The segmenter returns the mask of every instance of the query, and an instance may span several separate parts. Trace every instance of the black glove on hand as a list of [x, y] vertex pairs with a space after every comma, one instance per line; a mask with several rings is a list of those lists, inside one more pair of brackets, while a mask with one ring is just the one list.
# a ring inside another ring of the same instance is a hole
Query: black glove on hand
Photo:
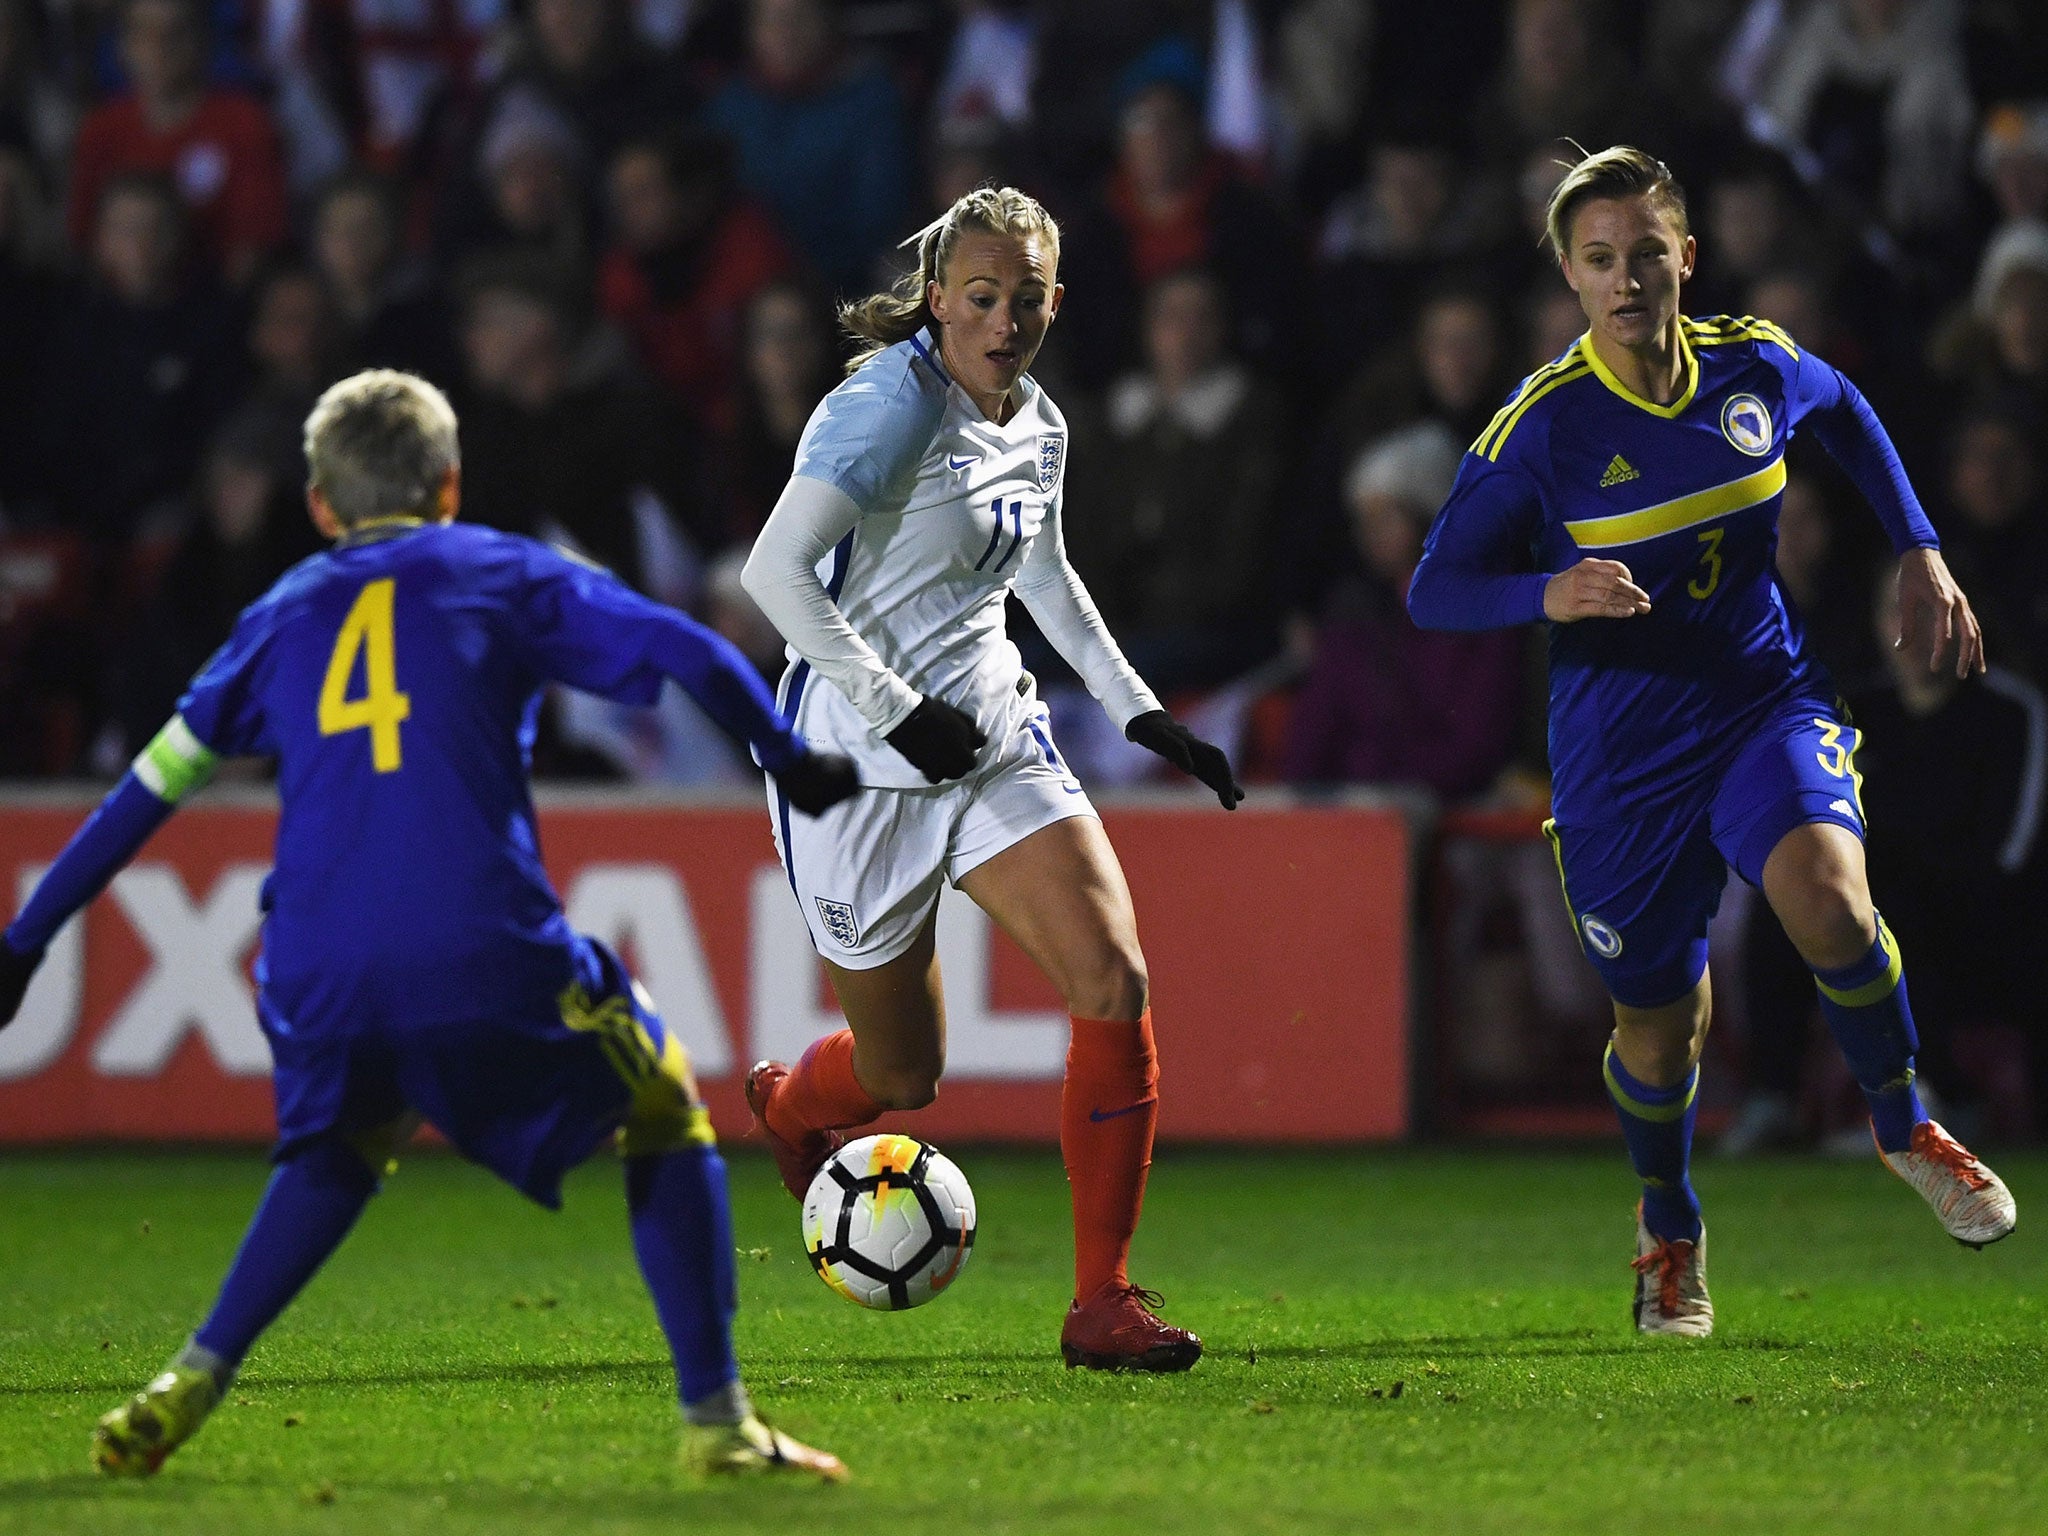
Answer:
[[22, 1002], [26, 990], [34, 973], [44, 957], [44, 950], [38, 950], [26, 955], [17, 952], [4, 939], [0, 939], [0, 1029], [12, 1022]]
[[1235, 780], [1229, 761], [1221, 749], [1199, 738], [1162, 708], [1142, 714], [1131, 720], [1124, 731], [1128, 740], [1157, 754], [1212, 789], [1225, 809], [1234, 809], [1246, 794]]
[[933, 784], [962, 777], [973, 770], [987, 738], [971, 717], [937, 697], [926, 695], [903, 722], [883, 738]]
[[774, 776], [790, 804], [806, 815], [815, 816], [855, 795], [861, 787], [856, 767], [851, 759], [841, 755], [807, 750]]

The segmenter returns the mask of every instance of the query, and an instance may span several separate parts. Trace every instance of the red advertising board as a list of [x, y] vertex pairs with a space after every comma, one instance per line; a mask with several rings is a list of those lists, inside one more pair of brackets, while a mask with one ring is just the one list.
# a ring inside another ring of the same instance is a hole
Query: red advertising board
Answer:
[[[1110, 804], [1103, 813], [1133, 888], [1150, 972], [1162, 1066], [1161, 1135], [1184, 1140], [1320, 1141], [1398, 1138], [1408, 1129], [1410, 831], [1398, 811], [1369, 805], [1220, 809], [1158, 803]], [[58, 936], [13, 1026], [0, 1032], [0, 1143], [138, 1139], [263, 1140], [272, 1130], [267, 1051], [255, 1021], [248, 967], [260, 938], [257, 892], [268, 862], [276, 813], [262, 797], [213, 794], [174, 817], [90, 909]], [[737, 1137], [748, 1126], [738, 1080], [756, 1056], [790, 1056], [839, 1023], [758, 806], [700, 806], [625, 797], [566, 796], [541, 802], [547, 862], [574, 925], [618, 947], [688, 1044], [721, 1133]], [[937, 1139], [1053, 1140], [1067, 1029], [1057, 994], [969, 902], [949, 891], [939, 921], [949, 1026], [949, 1064], [937, 1103], [898, 1122]], [[90, 807], [89, 799], [0, 798], [0, 863], [19, 901]]]

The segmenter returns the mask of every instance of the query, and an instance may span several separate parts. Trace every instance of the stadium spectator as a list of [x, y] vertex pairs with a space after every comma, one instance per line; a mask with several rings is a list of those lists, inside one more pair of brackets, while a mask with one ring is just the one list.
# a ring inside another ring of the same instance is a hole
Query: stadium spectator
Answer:
[[513, 8], [504, 0], [461, 0], [460, 4], [395, 3], [390, 0], [333, 0], [333, 11], [316, 6], [311, 13], [332, 28], [323, 53], [332, 91], [347, 107], [371, 167], [395, 174], [428, 158], [436, 121], [471, 104], [480, 83], [488, 75], [491, 40], [503, 30]]
[[1123, 260], [1129, 274], [1118, 291], [1141, 291], [1170, 274], [1197, 263], [1211, 269], [1222, 288], [1229, 339], [1239, 355], [1280, 375], [1304, 349], [1298, 323], [1304, 273], [1297, 235], [1277, 205], [1204, 142], [1196, 81], [1177, 71], [1149, 77], [1141, 71], [1127, 85], [1128, 97], [1121, 116], [1116, 165], [1104, 190], [1107, 209], [1124, 245]]
[[729, 434], [738, 427], [738, 379], [743, 311], [766, 284], [792, 271], [795, 260], [768, 218], [733, 189], [723, 144], [691, 132], [633, 141], [613, 158], [608, 177], [614, 240], [599, 269], [598, 284], [601, 309], [626, 335], [650, 372], [675, 390], [708, 430]]
[[202, 274], [193, 276], [184, 258], [187, 212], [175, 186], [162, 174], [131, 172], [113, 177], [101, 189], [90, 245], [91, 278], [58, 320], [45, 366], [43, 417], [52, 489], [65, 522], [114, 552], [159, 509], [183, 498], [209, 433], [224, 407], [232, 376], [235, 331], [226, 301]]
[[569, 120], [594, 164], [606, 164], [627, 141], [683, 118], [689, 105], [681, 74], [644, 51], [634, 33], [627, 0], [532, 0], [515, 35], [512, 60], [506, 74], [509, 89], [531, 89]]
[[304, 458], [295, 443], [290, 465], [280, 464], [275, 417], [267, 410], [243, 408], [226, 419], [208, 444], [199, 472], [196, 505], [165, 560], [153, 593], [123, 648], [114, 700], [115, 737], [107, 742], [107, 757], [123, 765], [173, 711], [189, 680], [229, 633], [237, 614], [298, 560], [322, 547], [302, 505]]
[[424, 263], [408, 255], [401, 244], [398, 201], [391, 183], [373, 172], [353, 171], [327, 186], [312, 215], [310, 251], [337, 311], [345, 351], [353, 365], [410, 370], [438, 384], [452, 384], [457, 369], [450, 317]]
[[67, 163], [78, 124], [78, 107], [50, 66], [44, 44], [44, 15], [35, 0], [0, 0], [0, 147], [24, 151], [49, 174], [58, 174]]
[[744, 319], [744, 342], [739, 361], [739, 390], [732, 430], [719, 442], [715, 465], [720, 497], [720, 535], [727, 546], [750, 547], [787, 480], [802, 433], [819, 401], [840, 381], [839, 357], [830, 307], [805, 282], [782, 278], [761, 289], [748, 304]]
[[1519, 367], [1511, 371], [1525, 376], [1557, 358], [1574, 343], [1585, 328], [1585, 320], [1574, 295], [1548, 271], [1535, 281], [1524, 300], [1521, 313], [1522, 352]]
[[[1507, 51], [1497, 78], [1479, 104], [1473, 128], [1483, 161], [1504, 175], [1513, 175], [1535, 151], [1557, 158], [1559, 140], [1568, 136], [1586, 144], [1622, 137], [1629, 115], [1624, 86], [1631, 74], [1614, 56], [1609, 28], [1595, 26], [1590, 0], [1513, 0], [1507, 31]], [[1554, 186], [1561, 171], [1548, 178]]]
[[2048, 425], [2048, 224], [2036, 219], [2020, 219], [1998, 230], [1977, 266], [1968, 308], [1936, 333], [1928, 356], [1934, 371], [1971, 399], [2011, 399], [2024, 402], [2037, 431]]
[[671, 597], [689, 578], [676, 573], [678, 528], [708, 549], [703, 492], [697, 480], [693, 438], [687, 423], [659, 394], [622, 378], [547, 264], [515, 257], [489, 262], [467, 279], [461, 336], [466, 365], [462, 427], [465, 513], [479, 523], [567, 542], [643, 589]]
[[1960, 8], [1948, 0], [1817, 0], [1792, 21], [1763, 88], [1759, 105], [1791, 139], [1812, 151], [1833, 187], [1860, 197], [1901, 232], [1932, 231], [1959, 211], [1974, 115], [1961, 47]]
[[1472, 252], [1484, 234], [1484, 210], [1450, 148], [1426, 132], [1413, 130], [1384, 132], [1369, 150], [1365, 180], [1337, 200], [1325, 219], [1317, 245], [1316, 259], [1341, 307], [1327, 331], [1339, 378], [1401, 334], [1430, 285], [1439, 279], [1446, 264]]
[[1190, 268], [1158, 278], [1147, 291], [1142, 318], [1146, 367], [1117, 381], [1108, 398], [1108, 433], [1065, 528], [1072, 556], [1131, 661], [1156, 687], [1166, 691], [1217, 684], [1269, 655], [1274, 645], [1274, 520], [1283, 465], [1284, 414], [1278, 394], [1231, 353], [1224, 283], [1205, 269]]
[[69, 220], [73, 244], [83, 252], [90, 238], [102, 191], [111, 179], [125, 171], [148, 170], [167, 174], [192, 211], [201, 249], [235, 282], [247, 277], [263, 254], [281, 241], [286, 233], [286, 197], [278, 133], [262, 104], [245, 93], [211, 86], [206, 78], [204, 23], [198, 0], [126, 0], [121, 22], [121, 57], [132, 85], [131, 92], [91, 112], [80, 128], [73, 160]]
[[1485, 791], [1508, 764], [1513, 750], [1524, 669], [1522, 636], [1511, 632], [1464, 634], [1424, 633], [1408, 617], [1404, 602], [1429, 523], [1450, 493], [1463, 447], [1442, 424], [1424, 420], [1369, 444], [1351, 468], [1345, 485], [1349, 522], [1365, 577], [1342, 585], [1330, 598], [1307, 678], [1295, 702], [1282, 771], [1296, 783], [1360, 782], [1422, 786], [1447, 801]]
[[1836, 518], [1817, 476], [1803, 472], [1789, 473], [1779, 513], [1775, 561], [1781, 588], [1792, 601], [1813, 652], [1836, 680], [1851, 679], [1869, 670], [1876, 663], [1868, 642], [1868, 624], [1863, 595], [1868, 589], [1868, 558], [1848, 549], [1838, 533]]
[[905, 106], [894, 80], [877, 64], [853, 58], [844, 44], [832, 0], [749, 0], [749, 68], [714, 94], [706, 109], [706, 123], [733, 143], [740, 186], [772, 212], [787, 238], [826, 279], [849, 292], [867, 281], [910, 202], [913, 169]]
[[42, 382], [39, 371], [58, 291], [56, 261], [60, 237], [34, 165], [21, 149], [0, 145], [0, 357], [7, 360], [0, 368], [0, 528], [19, 524], [44, 494], [39, 409]]
[[2048, 499], [2044, 499], [2036, 429], [2025, 419], [1993, 405], [1965, 414], [1952, 435], [1946, 484], [1948, 515], [1941, 526], [1960, 580], [1970, 580], [1990, 644], [2004, 665], [2040, 680], [2048, 679]]
[[1991, 192], [1998, 221], [2048, 219], [2048, 101], [2034, 101], [2024, 105], [2004, 104], [1987, 114], [1977, 147], [1976, 170]]
[[1328, 418], [1343, 462], [1348, 464], [1365, 442], [1391, 427], [1426, 417], [1442, 423], [1461, 444], [1473, 441], [1489, 422], [1511, 383], [1501, 323], [1487, 292], [1463, 280], [1444, 281], [1419, 305], [1407, 336], [1367, 359], [1338, 395]]
[[933, 97], [932, 110], [936, 121], [991, 118], [1016, 128], [1029, 124], [1040, 62], [1039, 41], [1042, 24], [1035, 7], [1022, 0], [952, 0], [959, 19], [948, 45], [944, 66]]
[[[1810, 227], [1801, 219], [1799, 199], [1782, 160], [1760, 149], [1738, 156], [1705, 187], [1702, 245], [1708, 254], [1687, 286], [1690, 311], [1700, 315], [1762, 313], [1745, 309], [1747, 288], [1767, 273], [1808, 258], [1813, 237]], [[1797, 335], [1801, 333], [1780, 316], [1769, 315]]]
[[555, 265], [567, 281], [581, 283], [592, 251], [592, 214], [586, 194], [589, 152], [573, 122], [541, 93], [522, 83], [494, 98], [474, 147], [470, 175], [453, 183], [443, 204], [441, 243], [444, 260], [453, 265], [480, 254], [517, 252]]

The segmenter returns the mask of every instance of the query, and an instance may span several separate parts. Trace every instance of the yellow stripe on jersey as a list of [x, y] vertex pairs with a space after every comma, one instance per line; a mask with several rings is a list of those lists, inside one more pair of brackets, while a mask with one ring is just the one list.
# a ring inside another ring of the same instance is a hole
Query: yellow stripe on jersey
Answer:
[[1680, 395], [1670, 405], [1660, 405], [1642, 398], [1627, 388], [1601, 359], [1590, 340], [1582, 338], [1581, 349], [1593, 372], [1610, 391], [1629, 403], [1653, 415], [1667, 419], [1676, 418], [1691, 404], [1698, 388], [1700, 372], [1698, 358], [1688, 339], [1686, 328], [1680, 327], [1679, 338], [1685, 357], [1686, 384]]
[[1682, 316], [1682, 323], [1689, 338], [1695, 345], [1712, 346], [1747, 340], [1759, 341], [1777, 345], [1795, 358], [1799, 356], [1798, 347], [1783, 329], [1772, 322], [1751, 316], [1736, 318], [1722, 316], [1702, 320]]
[[1558, 360], [1531, 375], [1521, 391], [1497, 413], [1488, 427], [1474, 443], [1469, 451], [1495, 462], [1507, 438], [1524, 413], [1547, 393], [1563, 384], [1584, 376], [1591, 370], [1582, 355], [1585, 345], [1582, 337], [1580, 343]]
[[1782, 455], [1768, 466], [1738, 480], [1629, 513], [1566, 522], [1565, 527], [1580, 549], [1600, 549], [1629, 545], [1732, 515], [1764, 502], [1784, 489], [1787, 477]]

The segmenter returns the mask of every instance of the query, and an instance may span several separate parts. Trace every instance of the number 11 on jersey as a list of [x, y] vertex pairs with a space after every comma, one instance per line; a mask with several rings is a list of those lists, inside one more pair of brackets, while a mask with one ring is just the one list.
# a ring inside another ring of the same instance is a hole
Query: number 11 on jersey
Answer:
[[[342, 623], [325, 675], [318, 703], [318, 725], [322, 737], [365, 728], [369, 729], [373, 767], [378, 773], [395, 772], [401, 765], [399, 723], [410, 715], [410, 697], [396, 687], [394, 631], [394, 579], [382, 578], [366, 583]], [[345, 696], [360, 652], [364, 657], [364, 695], [353, 700]]]

